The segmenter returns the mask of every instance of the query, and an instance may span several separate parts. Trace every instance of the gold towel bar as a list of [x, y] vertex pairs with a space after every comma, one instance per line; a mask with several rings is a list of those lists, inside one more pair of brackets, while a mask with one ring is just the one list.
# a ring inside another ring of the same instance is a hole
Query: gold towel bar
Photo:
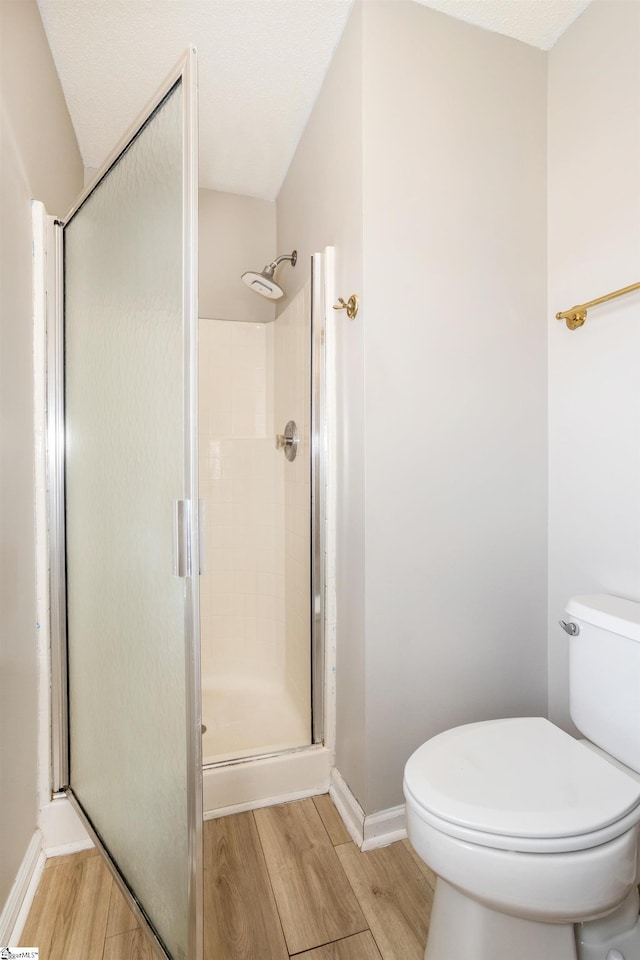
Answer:
[[635, 283], [626, 287], [601, 297], [580, 305], [575, 306], [568, 310], [556, 313], [556, 319], [564, 319], [568, 328], [573, 330], [583, 325], [586, 319], [588, 309], [602, 303], [619, 297], [636, 290], [640, 290], [640, 283]]

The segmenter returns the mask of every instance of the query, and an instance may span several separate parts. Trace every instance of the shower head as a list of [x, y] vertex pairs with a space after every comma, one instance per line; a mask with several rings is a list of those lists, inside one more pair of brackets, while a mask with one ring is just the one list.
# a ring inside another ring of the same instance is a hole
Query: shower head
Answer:
[[266, 265], [261, 273], [249, 271], [242, 274], [242, 280], [248, 287], [261, 295], [271, 299], [279, 299], [284, 295], [284, 291], [280, 285], [274, 280], [274, 273], [276, 268], [282, 261], [287, 260], [291, 262], [292, 266], [295, 266], [297, 261], [297, 252], [295, 249], [291, 255], [285, 255], [278, 257], [268, 265]]
[[284, 294], [284, 290], [273, 279], [267, 272], [267, 267], [260, 273], [249, 271], [243, 273], [242, 279], [247, 286], [251, 289], [265, 297], [272, 299], [280, 299]]

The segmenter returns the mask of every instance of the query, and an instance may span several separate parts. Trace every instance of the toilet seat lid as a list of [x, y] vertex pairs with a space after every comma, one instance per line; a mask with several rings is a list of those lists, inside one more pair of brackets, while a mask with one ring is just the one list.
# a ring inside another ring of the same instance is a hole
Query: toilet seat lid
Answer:
[[450, 729], [423, 744], [410, 758], [405, 769], [405, 787], [414, 802], [441, 820], [473, 830], [505, 837], [536, 838], [571, 837], [594, 832], [621, 819], [640, 803], [640, 783], [543, 718], [515, 718], [476, 723]]

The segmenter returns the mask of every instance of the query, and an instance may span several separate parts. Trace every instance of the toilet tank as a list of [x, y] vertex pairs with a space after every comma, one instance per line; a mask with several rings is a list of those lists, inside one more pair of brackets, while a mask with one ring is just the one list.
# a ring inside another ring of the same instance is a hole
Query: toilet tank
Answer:
[[572, 598], [565, 609], [569, 621], [580, 629], [569, 641], [570, 712], [572, 720], [586, 738], [640, 774], [640, 603], [599, 594]]

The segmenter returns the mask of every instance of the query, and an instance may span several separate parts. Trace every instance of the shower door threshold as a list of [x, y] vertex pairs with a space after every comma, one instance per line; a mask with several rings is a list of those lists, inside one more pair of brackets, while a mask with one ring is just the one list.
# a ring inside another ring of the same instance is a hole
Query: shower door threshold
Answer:
[[205, 766], [203, 772], [203, 815], [205, 820], [328, 792], [330, 779], [330, 771], [333, 764], [333, 752], [321, 744], [317, 744], [284, 752]]

